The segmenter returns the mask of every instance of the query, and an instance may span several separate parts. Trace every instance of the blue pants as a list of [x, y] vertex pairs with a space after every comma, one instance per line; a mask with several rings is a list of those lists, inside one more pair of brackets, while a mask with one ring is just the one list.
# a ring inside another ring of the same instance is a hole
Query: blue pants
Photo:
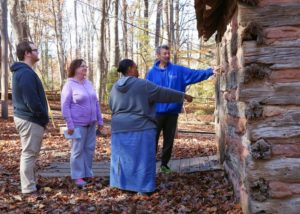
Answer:
[[96, 123], [94, 123], [86, 127], [78, 126], [75, 127], [80, 129], [81, 138], [72, 140], [71, 153], [70, 161], [71, 171], [71, 178], [74, 179], [82, 178], [91, 177], [93, 176], [92, 167], [93, 158], [95, 149], [96, 141]]

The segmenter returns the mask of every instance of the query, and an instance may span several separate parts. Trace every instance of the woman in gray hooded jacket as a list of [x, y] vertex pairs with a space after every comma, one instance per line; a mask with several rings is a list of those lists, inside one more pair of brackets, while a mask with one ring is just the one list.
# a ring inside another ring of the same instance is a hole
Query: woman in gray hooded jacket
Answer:
[[119, 63], [118, 72], [122, 72], [122, 76], [113, 86], [110, 95], [109, 104], [112, 111], [112, 119], [111, 128], [112, 132], [111, 145], [111, 158], [110, 185], [121, 189], [143, 193], [150, 193], [154, 191], [156, 186], [155, 182], [156, 172], [156, 132], [155, 109], [155, 103], [181, 103], [185, 99], [191, 103], [192, 97], [181, 92], [159, 86], [147, 80], [139, 79], [137, 65], [131, 59], [124, 59]]

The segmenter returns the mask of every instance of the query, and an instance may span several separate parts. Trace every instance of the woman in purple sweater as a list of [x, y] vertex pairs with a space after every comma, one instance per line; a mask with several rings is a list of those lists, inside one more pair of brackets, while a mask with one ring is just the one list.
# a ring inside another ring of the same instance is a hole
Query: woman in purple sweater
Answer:
[[87, 69], [86, 62], [82, 59], [76, 59], [71, 62], [68, 73], [68, 77], [69, 77], [62, 90], [61, 97], [61, 107], [63, 116], [67, 124], [67, 131], [69, 135], [73, 135], [74, 131], [79, 133], [74, 133], [80, 135], [77, 139], [72, 139], [70, 163], [71, 167], [71, 177], [75, 182], [75, 183], [79, 188], [87, 184], [85, 179], [93, 176], [92, 168], [92, 164], [96, 141], [96, 125], [100, 131], [104, 127], [99, 104], [96, 94], [96, 92], [91, 82], [86, 79]]

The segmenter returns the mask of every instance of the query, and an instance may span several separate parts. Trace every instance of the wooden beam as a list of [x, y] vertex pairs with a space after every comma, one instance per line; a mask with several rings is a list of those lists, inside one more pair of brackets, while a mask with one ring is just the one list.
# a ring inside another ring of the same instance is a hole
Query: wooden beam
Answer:
[[300, 68], [300, 39], [296, 40], [288, 41], [282, 41], [273, 46], [257, 46], [255, 41], [247, 41], [243, 42], [242, 46], [244, 55], [244, 64], [247, 65], [253, 63], [259, 63], [269, 65], [271, 69], [297, 68]]
[[275, 159], [267, 161], [260, 161], [248, 160], [248, 162], [246, 165], [247, 179], [249, 183], [253, 182], [259, 178], [263, 178], [267, 181], [274, 181], [272, 180], [287, 182], [294, 182], [299, 183], [300, 181], [300, 159], [298, 158], [277, 158], [279, 159]]
[[300, 25], [300, 6], [299, 2], [297, 2], [292, 3], [284, 3], [275, 5], [271, 5], [263, 7], [251, 7], [245, 6], [240, 4], [238, 7], [239, 19], [241, 25], [246, 26], [248, 22], [252, 21], [260, 23], [263, 27], [269, 26], [274, 27], [285, 26]]

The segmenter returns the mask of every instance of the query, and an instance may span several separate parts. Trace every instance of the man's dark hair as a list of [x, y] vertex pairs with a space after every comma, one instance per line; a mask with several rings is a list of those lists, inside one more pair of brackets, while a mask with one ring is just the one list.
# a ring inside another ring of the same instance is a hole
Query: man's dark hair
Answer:
[[160, 54], [161, 49], [170, 50], [169, 46], [167, 45], [160, 45], [162, 46], [158, 46], [156, 49], [156, 54]]
[[23, 61], [25, 56], [25, 53], [28, 52], [32, 52], [32, 47], [31, 49], [30, 44], [34, 44], [33, 42], [26, 40], [25, 40], [21, 42], [17, 45], [16, 50], [17, 56], [20, 61]]
[[120, 61], [118, 66], [117, 71], [123, 73], [121, 74], [126, 75], [129, 68], [130, 67], [134, 65], [135, 64], [133, 60], [129, 59], [124, 59]]
[[68, 72], [68, 77], [74, 77], [75, 75], [75, 73], [76, 69], [80, 67], [84, 61], [83, 59], [76, 59], [72, 61], [69, 67]]

